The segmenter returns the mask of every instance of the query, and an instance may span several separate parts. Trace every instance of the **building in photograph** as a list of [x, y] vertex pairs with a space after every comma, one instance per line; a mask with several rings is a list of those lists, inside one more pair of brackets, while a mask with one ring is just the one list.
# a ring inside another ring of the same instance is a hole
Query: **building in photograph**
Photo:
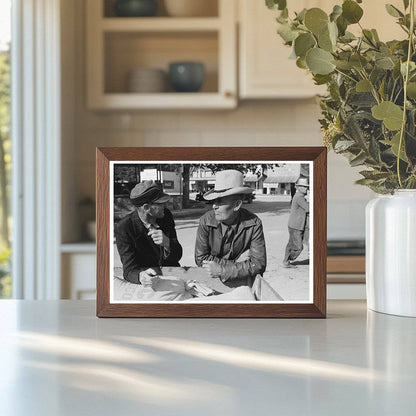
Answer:
[[172, 171], [160, 170], [157, 168], [151, 168], [147, 169], [142, 169], [140, 176], [141, 181], [148, 180], [153, 180], [158, 182], [162, 184], [164, 192], [171, 195], [180, 195], [182, 192], [182, 175], [180, 171]]
[[190, 174], [190, 192], [195, 193], [204, 193], [213, 188], [215, 184], [215, 175], [212, 170], [204, 167], [192, 167]]
[[274, 168], [270, 168], [265, 172], [266, 176], [262, 184], [262, 193], [269, 195], [291, 195], [291, 188], [296, 182], [301, 175], [301, 164], [286, 164], [279, 166], [275, 166]]

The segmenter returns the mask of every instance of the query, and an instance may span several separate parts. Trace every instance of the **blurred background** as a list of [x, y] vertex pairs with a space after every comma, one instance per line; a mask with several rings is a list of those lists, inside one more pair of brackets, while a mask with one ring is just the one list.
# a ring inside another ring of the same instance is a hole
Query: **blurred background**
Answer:
[[[245, 0], [15, 0], [0, 0], [0, 285], [1, 296], [33, 299], [52, 298], [90, 299], [95, 297], [95, 147], [115, 146], [321, 146], [322, 140], [316, 95], [325, 92], [289, 59], [290, 51], [276, 34], [275, 13], [267, 9], [263, 1]], [[364, 298], [364, 208], [372, 193], [367, 188], [353, 184], [359, 174], [342, 158], [330, 152], [328, 160], [328, 258], [329, 298]], [[379, 28], [388, 13], [375, 2], [366, 1], [363, 5], [365, 26]], [[336, 0], [294, 0], [287, 3], [290, 10], [298, 10], [315, 5], [329, 11]], [[395, 28], [383, 28], [382, 37], [393, 37]]]

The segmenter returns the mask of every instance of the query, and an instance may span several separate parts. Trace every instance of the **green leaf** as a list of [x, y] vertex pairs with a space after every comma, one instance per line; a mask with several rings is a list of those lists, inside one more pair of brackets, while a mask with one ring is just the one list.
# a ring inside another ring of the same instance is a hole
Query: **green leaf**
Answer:
[[355, 142], [350, 140], [338, 140], [334, 146], [334, 150], [337, 152], [343, 152], [345, 151], [355, 144]]
[[296, 63], [297, 67], [298, 67], [302, 69], [307, 69], [306, 61], [305, 57], [299, 57], [296, 61]]
[[365, 185], [366, 186], [371, 184], [375, 182], [374, 181], [373, 179], [360, 179], [355, 181], [355, 184], [361, 185]]
[[380, 150], [377, 140], [373, 137], [370, 138], [369, 147], [369, 152], [374, 161], [378, 164], [381, 161]]
[[403, 0], [403, 3], [405, 10], [408, 8], [409, 4], [409, 0]]
[[379, 59], [376, 59], [375, 64], [377, 67], [386, 70], [393, 70], [394, 68], [395, 63], [391, 57], [383, 57]]
[[331, 22], [328, 25], [329, 37], [330, 35], [331, 42], [334, 46], [335, 47], [336, 47], [338, 34], [338, 28], [336, 24], [337, 23]]
[[416, 82], [411, 82], [407, 84], [407, 97], [411, 99], [416, 100]]
[[314, 47], [315, 45], [315, 41], [313, 37], [310, 33], [304, 33], [299, 35], [296, 39], [294, 43], [294, 48], [295, 52], [298, 57], [305, 57], [308, 50]]
[[332, 42], [330, 37], [329, 32], [325, 32], [318, 35], [318, 44], [320, 48], [324, 50], [329, 52], [333, 52], [334, 50], [334, 46], [335, 46]]
[[333, 60], [334, 65], [338, 68], [342, 70], [350, 70], [352, 67], [351, 63], [349, 61], [345, 60]]
[[[406, 73], [406, 62], [402, 62], [400, 66], [400, 71], [403, 77], [405, 77]], [[416, 66], [415, 62], [411, 61], [409, 63], [409, 73], [414, 72], [412, 71], [416, 70]]]
[[[388, 146], [391, 146], [391, 150], [396, 157], [398, 157], [399, 152], [400, 136], [400, 132], [398, 132], [398, 133], [394, 135], [390, 141], [386, 140], [380, 141], [384, 144]], [[404, 139], [403, 141], [400, 154], [400, 159], [406, 162], [410, 162], [409, 161], [405, 153], [404, 144]]]
[[350, 57], [349, 61], [353, 67], [358, 69], [362, 69], [366, 66], [368, 62], [365, 58], [365, 57], [357, 53], [355, 53]]
[[390, 4], [386, 4], [385, 7], [388, 13], [392, 16], [396, 18], [403, 17], [404, 15], [401, 11], [394, 6]]
[[313, 77], [313, 79], [315, 83], [315, 85], [322, 85], [327, 83], [331, 80], [331, 76], [329, 75], [323, 75], [315, 74]]
[[359, 173], [367, 179], [378, 180], [387, 178], [392, 175], [391, 174], [390, 172], [383, 172], [372, 170], [369, 170], [365, 171], [360, 171]]
[[371, 31], [367, 29], [364, 29], [363, 31], [364, 39], [368, 42], [372, 43], [374, 42], [373, 35]]
[[288, 24], [278, 24], [278, 28], [277, 32], [282, 38], [285, 42], [290, 42], [294, 40], [298, 37], [299, 33], [298, 31], [292, 29], [292, 27]]
[[390, 101], [384, 101], [379, 104], [372, 107], [372, 113], [373, 117], [379, 120], [383, 121], [387, 129], [394, 131], [400, 129], [402, 124], [403, 111], [400, 106], [397, 105]]
[[265, 0], [266, 5], [269, 9], [274, 10], [282, 10], [286, 8], [287, 4], [286, 0]]
[[298, 22], [303, 22], [304, 20], [307, 9], [305, 7], [301, 12], [297, 13], [296, 16], [295, 20], [300, 21]]
[[371, 29], [371, 32], [373, 36], [373, 39], [377, 42], [381, 41], [380, 40], [376, 29]]
[[365, 79], [360, 81], [356, 84], [356, 91], [359, 92], [371, 92], [372, 88], [371, 82]]
[[313, 33], [316, 35], [318, 35], [327, 31], [328, 16], [322, 9], [316, 8], [312, 8], [307, 10], [305, 16], [304, 22], [306, 27]]
[[[345, 43], [348, 43], [356, 39], [356, 36], [350, 32], [349, 31], [345, 31], [344, 35], [340, 38], [340, 42], [341, 41]], [[337, 27], [339, 31], [339, 27], [337, 25]]]
[[335, 5], [333, 8], [333, 10], [329, 17], [331, 22], [335, 22], [338, 18], [338, 17], [342, 15], [342, 7], [338, 5]]
[[351, 160], [350, 159], [350, 164], [353, 168], [354, 167], [364, 164], [367, 158], [367, 155], [363, 152]]
[[335, 65], [332, 63], [333, 59], [332, 54], [319, 48], [313, 48], [308, 51], [306, 55], [306, 62], [308, 67], [310, 71], [314, 74], [326, 75], [330, 73], [335, 69]]
[[363, 10], [355, 1], [351, 0], [345, 0], [342, 6], [343, 11], [342, 15], [346, 20], [349, 24], [351, 24], [358, 23], [363, 15]]
[[345, 35], [348, 24], [345, 18], [341, 15], [336, 21], [337, 26], [340, 36], [344, 36]]

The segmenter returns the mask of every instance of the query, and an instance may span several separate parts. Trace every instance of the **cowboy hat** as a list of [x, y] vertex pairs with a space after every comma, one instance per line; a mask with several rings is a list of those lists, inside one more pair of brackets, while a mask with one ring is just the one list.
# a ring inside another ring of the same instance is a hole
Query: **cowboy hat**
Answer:
[[133, 204], [137, 206], [141, 206], [145, 204], [156, 203], [164, 203], [168, 202], [171, 198], [168, 194], [164, 193], [160, 184], [158, 184], [152, 180], [146, 180], [138, 184], [132, 189], [130, 194], [130, 198]]
[[296, 185], [297, 186], [302, 186], [310, 188], [309, 187], [309, 183], [308, 178], [301, 177], [297, 180]]
[[243, 174], [236, 170], [224, 170], [216, 173], [215, 178], [215, 187], [203, 195], [204, 199], [209, 201], [231, 195], [246, 194], [251, 194], [254, 190], [251, 188], [243, 186]]

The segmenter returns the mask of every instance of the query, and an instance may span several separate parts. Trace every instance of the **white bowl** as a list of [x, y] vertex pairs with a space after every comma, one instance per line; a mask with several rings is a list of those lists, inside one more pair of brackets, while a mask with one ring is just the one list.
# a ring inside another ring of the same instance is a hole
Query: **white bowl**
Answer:
[[156, 93], [165, 92], [167, 88], [167, 75], [165, 71], [158, 69], [143, 68], [139, 68], [130, 72], [128, 78], [128, 86], [127, 88], [129, 92], [142, 93]]

